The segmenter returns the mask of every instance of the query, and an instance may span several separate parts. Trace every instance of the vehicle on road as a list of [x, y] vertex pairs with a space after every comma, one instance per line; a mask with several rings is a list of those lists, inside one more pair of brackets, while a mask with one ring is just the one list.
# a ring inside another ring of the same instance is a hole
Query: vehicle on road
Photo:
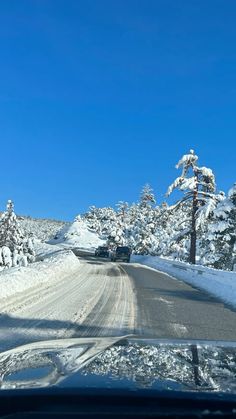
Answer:
[[178, 342], [164, 339], [149, 339], [132, 336], [119, 337], [100, 337], [65, 339], [54, 341], [37, 342], [19, 347], [0, 354], [0, 418], [69, 418], [143, 418], [212, 418], [235, 417], [236, 399], [235, 374], [236, 370], [236, 342], [205, 341], [201, 342], [182, 340]]
[[81, 257], [92, 256], [94, 255], [94, 251], [92, 249], [90, 250], [77, 247], [72, 247], [71, 250], [75, 255]]
[[109, 256], [109, 248], [105, 246], [99, 246], [95, 251], [95, 256], [100, 257], [108, 258]]
[[119, 260], [121, 261], [130, 262], [131, 250], [128, 246], [118, 246], [115, 251], [112, 252], [111, 257], [111, 261], [115, 261]]

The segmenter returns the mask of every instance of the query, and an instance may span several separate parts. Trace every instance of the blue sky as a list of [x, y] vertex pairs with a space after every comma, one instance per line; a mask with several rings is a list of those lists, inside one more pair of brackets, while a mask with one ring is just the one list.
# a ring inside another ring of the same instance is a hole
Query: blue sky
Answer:
[[236, 0], [79, 0], [10, 0], [2, 0], [0, 4], [0, 51], [1, 55], [0, 78], [1, 173], [0, 180], [0, 211], [4, 208], [6, 199], [15, 200], [16, 212], [21, 214], [71, 220], [78, 212], [83, 212], [91, 205], [102, 206], [113, 205], [120, 200], [136, 201], [143, 185], [148, 181], [154, 189], [158, 202], [162, 201], [168, 186], [179, 173], [174, 166], [180, 157], [192, 147], [200, 157], [200, 164], [214, 169], [219, 189], [228, 190], [235, 181], [236, 85]]

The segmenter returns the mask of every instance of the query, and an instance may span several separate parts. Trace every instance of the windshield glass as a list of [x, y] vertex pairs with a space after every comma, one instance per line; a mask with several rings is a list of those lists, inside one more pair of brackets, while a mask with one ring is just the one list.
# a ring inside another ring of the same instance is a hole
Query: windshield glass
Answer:
[[[132, 372], [133, 382], [154, 382], [157, 378], [169, 383], [176, 368], [181, 384], [193, 384], [198, 373], [200, 382], [220, 391], [225, 387], [229, 393], [235, 377], [236, 307], [236, 175], [235, 170], [236, 134], [236, 2], [220, 0], [178, 1], [87, 0], [35, 1], [0, 1], [0, 40], [1, 44], [0, 89], [1, 156], [0, 245], [0, 388], [5, 378], [17, 381], [20, 365], [29, 371], [21, 380], [33, 386], [36, 369], [39, 375], [35, 382], [54, 383], [66, 372], [72, 374], [85, 362], [82, 367], [93, 373], [93, 386], [98, 371], [129, 380]], [[137, 338], [135, 345], [127, 342], [124, 353], [114, 345], [126, 336]], [[166, 358], [159, 340], [173, 347]], [[93, 339], [82, 343], [67, 344], [70, 339]], [[184, 341], [188, 347], [178, 352], [178, 346]], [[220, 370], [219, 387], [216, 376]], [[122, 359], [126, 364], [122, 374]], [[145, 345], [137, 340], [145, 339]]]
[[129, 248], [127, 247], [119, 247], [115, 250], [118, 252], [122, 252], [120, 253], [124, 252], [128, 252], [129, 250]]

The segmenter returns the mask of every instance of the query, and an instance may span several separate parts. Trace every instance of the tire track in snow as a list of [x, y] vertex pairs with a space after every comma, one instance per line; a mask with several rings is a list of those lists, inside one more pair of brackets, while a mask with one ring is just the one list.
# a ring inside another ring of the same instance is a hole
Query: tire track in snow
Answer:
[[108, 264], [112, 266], [106, 277], [107, 284], [106, 293], [102, 295], [97, 304], [82, 324], [78, 329], [76, 336], [117, 336], [134, 333], [135, 315], [134, 317], [135, 309], [134, 309], [136, 302], [130, 279], [127, 274], [123, 271], [121, 267], [114, 264]]
[[[38, 285], [20, 293], [17, 293], [16, 295], [6, 299], [0, 300], [1, 306], [1, 313], [6, 313], [10, 312], [12, 313], [22, 311], [26, 306], [28, 310], [29, 307], [39, 303], [39, 301], [44, 300], [47, 295], [51, 295], [56, 294], [58, 289], [62, 287], [66, 284], [71, 280], [71, 275], [61, 278], [57, 282], [53, 281], [48, 283]], [[81, 277], [83, 278], [89, 270], [89, 267], [85, 266], [82, 271], [80, 270], [75, 274], [78, 279]]]
[[49, 286], [32, 289], [24, 296], [18, 296], [3, 307], [4, 312], [0, 319], [0, 350], [4, 350], [32, 341], [84, 336], [108, 336], [116, 334], [133, 333], [133, 314], [134, 297], [129, 277], [114, 264], [107, 262], [99, 265], [86, 263], [81, 263], [78, 273], [73, 275]]

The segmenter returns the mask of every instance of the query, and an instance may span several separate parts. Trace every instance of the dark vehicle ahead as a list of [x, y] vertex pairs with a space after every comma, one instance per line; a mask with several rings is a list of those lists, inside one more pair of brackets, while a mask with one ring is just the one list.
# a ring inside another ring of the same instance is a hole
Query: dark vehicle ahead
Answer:
[[109, 251], [108, 247], [104, 246], [99, 246], [95, 251], [95, 256], [101, 257], [105, 257], [108, 258], [109, 256]]
[[120, 261], [130, 262], [131, 250], [129, 247], [125, 246], [118, 246], [115, 251], [112, 253], [111, 257], [111, 261], [122, 260]]

